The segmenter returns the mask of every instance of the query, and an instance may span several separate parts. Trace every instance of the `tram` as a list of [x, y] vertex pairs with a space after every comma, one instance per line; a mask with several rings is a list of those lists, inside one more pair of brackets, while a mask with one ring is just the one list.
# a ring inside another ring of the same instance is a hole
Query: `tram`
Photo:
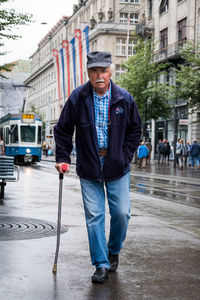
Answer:
[[32, 163], [41, 161], [42, 147], [41, 143], [42, 141], [42, 121], [39, 115], [35, 113], [19, 113], [17, 114], [9, 114], [1, 118], [0, 119], [0, 135], [3, 139], [5, 146], [5, 156], [13, 156], [15, 160], [15, 163]]

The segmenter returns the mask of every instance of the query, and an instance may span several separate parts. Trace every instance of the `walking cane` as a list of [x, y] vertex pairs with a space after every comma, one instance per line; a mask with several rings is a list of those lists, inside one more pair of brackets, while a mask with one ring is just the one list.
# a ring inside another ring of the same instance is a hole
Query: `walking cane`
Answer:
[[[62, 201], [62, 197], [63, 179], [63, 174], [59, 173], [59, 195], [58, 208], [58, 212], [57, 229], [57, 243], [56, 247], [55, 258], [53, 267], [52, 272], [55, 273], [57, 272], [57, 263], [59, 250], [60, 240], [61, 223], [61, 219]], [[64, 173], [67, 169], [67, 166], [68, 165], [64, 164], [62, 166], [62, 170]]]

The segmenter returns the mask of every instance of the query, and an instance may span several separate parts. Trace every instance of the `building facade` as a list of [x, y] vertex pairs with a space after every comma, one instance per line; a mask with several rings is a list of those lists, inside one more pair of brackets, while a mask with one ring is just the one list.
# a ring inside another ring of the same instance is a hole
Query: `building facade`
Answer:
[[[112, 77], [115, 82], [125, 70], [121, 67], [121, 63], [134, 53], [134, 47], [137, 41], [132, 35], [133, 31], [147, 39], [153, 36], [155, 41], [155, 62], [169, 62], [176, 67], [181, 62], [180, 49], [188, 39], [196, 43], [200, 36], [200, 0], [194, 0], [84, 0], [80, 0], [74, 6], [72, 16], [62, 18], [42, 40], [38, 45], [38, 49], [31, 55], [31, 76], [24, 82], [30, 86], [27, 105], [29, 111], [33, 106], [46, 121], [46, 134], [52, 133], [53, 127], [57, 121], [63, 106], [72, 90], [79, 85], [87, 81], [86, 58], [88, 51], [111, 51], [115, 70]], [[174, 99], [174, 109], [176, 113], [176, 119], [166, 121], [161, 119], [156, 122], [152, 121], [146, 124], [148, 136], [155, 150], [158, 139], [167, 138], [173, 147], [175, 132], [176, 138], [181, 137], [186, 141], [191, 141], [195, 138], [200, 139], [200, 124], [195, 122], [200, 119], [199, 112], [191, 114], [188, 110], [187, 102], [180, 99]], [[174, 71], [170, 70], [165, 79], [172, 85], [176, 82]]]
[[[124, 71], [120, 64], [130, 56], [134, 54], [134, 47], [136, 43], [136, 39], [132, 37], [131, 33], [135, 30], [137, 23], [141, 22], [142, 16], [144, 12], [145, 5], [145, 0], [90, 0], [80, 1], [74, 6], [72, 16], [68, 17], [63, 17], [42, 40], [38, 45], [38, 49], [33, 54], [30, 58], [31, 62], [31, 76], [24, 82], [31, 87], [28, 98], [27, 109], [30, 110], [32, 106], [42, 115], [47, 124], [47, 134], [52, 133], [52, 129], [59, 117], [62, 108], [72, 90], [79, 85], [87, 81], [86, 59], [88, 51], [111, 51], [114, 67], [113, 78], [115, 81]], [[68, 62], [66, 56], [68, 46]], [[81, 59], [80, 56], [80, 41], [81, 43]], [[81, 41], [77, 34], [81, 35]], [[76, 55], [74, 60], [74, 51]], [[86, 29], [88, 30], [86, 37]]]
[[[167, 62], [171, 64], [171, 66], [176, 68], [178, 64], [183, 63], [180, 54], [180, 50], [187, 41], [192, 41], [195, 45], [200, 38], [200, 0], [163, 0], [157, 1], [149, 0], [145, 2], [145, 20], [137, 27], [137, 32], [145, 37], [152, 31], [155, 42], [155, 54], [154, 59], [158, 62]], [[180, 137], [184, 139], [185, 143], [188, 139], [191, 143], [195, 139], [200, 140], [200, 122], [195, 122], [200, 120], [200, 112], [191, 113], [187, 105], [187, 101], [179, 99], [174, 99], [174, 115], [173, 119], [168, 121], [160, 120], [149, 125], [149, 131], [153, 141], [156, 145], [159, 138], [167, 138], [172, 146], [176, 139]], [[176, 80], [174, 72], [169, 69], [165, 79], [171, 84], [176, 84]]]

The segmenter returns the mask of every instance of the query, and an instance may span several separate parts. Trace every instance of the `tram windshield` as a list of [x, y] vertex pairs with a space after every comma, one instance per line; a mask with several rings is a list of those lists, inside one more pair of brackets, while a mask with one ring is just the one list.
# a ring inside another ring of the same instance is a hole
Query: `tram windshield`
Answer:
[[21, 142], [35, 142], [35, 137], [36, 127], [34, 126], [29, 125], [27, 126], [22, 125], [20, 128], [21, 134]]

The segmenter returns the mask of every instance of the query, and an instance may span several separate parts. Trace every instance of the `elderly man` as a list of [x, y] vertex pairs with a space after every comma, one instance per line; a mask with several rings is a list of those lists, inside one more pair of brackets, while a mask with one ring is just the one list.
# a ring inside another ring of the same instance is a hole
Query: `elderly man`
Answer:
[[[114, 84], [111, 78], [111, 54], [108, 52], [90, 52], [87, 57], [87, 65], [89, 81], [73, 91], [64, 107], [59, 120], [54, 129], [54, 133], [56, 144], [56, 167], [59, 173], [63, 173], [62, 168], [62, 164], [67, 164], [67, 173], [70, 169], [70, 154], [72, 150], [72, 137], [76, 128], [75, 135], [77, 157], [76, 164], [76, 169], [80, 180], [86, 220], [92, 264], [97, 268], [91, 279], [93, 283], [102, 283], [108, 280], [109, 272], [116, 272], [118, 265], [118, 256], [126, 236], [127, 229], [130, 216], [129, 178], [129, 165], [133, 157], [133, 154], [139, 143], [141, 135], [141, 122], [137, 107], [131, 95], [125, 90]], [[106, 193], [111, 217], [110, 222], [110, 233], [108, 242], [106, 241], [105, 230], [105, 193]]]

